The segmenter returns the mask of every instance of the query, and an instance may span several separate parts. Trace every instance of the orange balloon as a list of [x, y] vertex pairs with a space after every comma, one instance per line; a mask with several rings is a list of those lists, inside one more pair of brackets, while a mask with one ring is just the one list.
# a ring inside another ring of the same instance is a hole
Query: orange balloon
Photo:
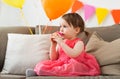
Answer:
[[75, 1], [76, 0], [40, 0], [42, 1], [42, 5], [48, 18], [51, 20], [55, 19], [62, 15], [66, 12], [68, 11]]

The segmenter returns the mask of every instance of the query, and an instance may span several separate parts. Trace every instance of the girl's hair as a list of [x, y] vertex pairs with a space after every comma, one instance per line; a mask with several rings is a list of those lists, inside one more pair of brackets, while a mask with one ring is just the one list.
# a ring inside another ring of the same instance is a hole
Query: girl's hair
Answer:
[[88, 32], [84, 31], [85, 25], [85, 24], [81, 16], [77, 13], [68, 13], [64, 15], [63, 14], [62, 19], [63, 19], [71, 26], [73, 26], [75, 28], [79, 27], [80, 28], [80, 32], [85, 32], [87, 36], [88, 34]]

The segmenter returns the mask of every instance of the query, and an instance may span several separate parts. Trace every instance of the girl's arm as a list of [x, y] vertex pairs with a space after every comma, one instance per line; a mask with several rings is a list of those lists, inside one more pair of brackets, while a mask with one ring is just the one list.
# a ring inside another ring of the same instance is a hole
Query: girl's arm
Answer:
[[74, 58], [80, 55], [80, 54], [83, 50], [84, 49], [84, 45], [82, 41], [78, 41], [74, 47], [75, 48], [70, 48], [68, 45], [63, 42], [59, 42], [59, 44], [68, 56]]
[[80, 54], [83, 50], [84, 49], [84, 45], [82, 41], [78, 41], [74, 47], [75, 48], [71, 48], [66, 44], [65, 44], [62, 38], [59, 34], [56, 34], [54, 38], [54, 39], [62, 48], [68, 56], [74, 58], [80, 55]]
[[55, 44], [51, 44], [50, 50], [50, 54], [49, 55], [51, 60], [56, 60], [58, 58], [58, 54], [56, 46], [58, 45]]
[[57, 43], [54, 39], [54, 38], [56, 34], [57, 33], [53, 33], [52, 35], [51, 33], [51, 41], [50, 52], [49, 56], [51, 60], [56, 60], [58, 57], [57, 44]]

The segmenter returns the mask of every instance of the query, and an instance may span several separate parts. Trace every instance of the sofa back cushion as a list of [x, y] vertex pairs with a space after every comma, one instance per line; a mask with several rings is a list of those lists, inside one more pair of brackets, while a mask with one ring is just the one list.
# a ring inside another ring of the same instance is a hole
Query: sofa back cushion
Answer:
[[[50, 34], [54, 32], [59, 31], [60, 27], [58, 26], [49, 26], [41, 25], [37, 25], [35, 31], [36, 34]], [[77, 36], [82, 39], [85, 45], [86, 45], [87, 41], [88, 41], [89, 35], [88, 36], [84, 33], [86, 32], [83, 32]]]
[[[30, 34], [30, 32], [28, 28], [29, 27], [6, 27], [0, 26], [0, 72], [1, 72], [4, 62], [6, 52], [7, 42], [8, 39], [7, 36], [8, 33], [17, 33], [26, 34]], [[35, 31], [34, 27], [30, 27], [33, 33], [35, 33]]]
[[[110, 42], [118, 38], [120, 38], [120, 24], [116, 24], [108, 26], [102, 26], [98, 27], [98, 26], [84, 29], [90, 34], [87, 36], [86, 35], [84, 32], [77, 37], [80, 37], [83, 41], [85, 45], [86, 45], [93, 32], [95, 31], [101, 36], [103, 40]], [[37, 25], [35, 30], [36, 34], [48, 34], [52, 33], [56, 31], [59, 31], [59, 28], [61, 27], [57, 26], [51, 26], [41, 25]]]
[[54, 32], [59, 31], [59, 28], [61, 27], [57, 26], [53, 26], [41, 25], [37, 25], [35, 29], [35, 33], [38, 34], [50, 34]]
[[99, 26], [101, 27], [96, 26], [98, 27], [86, 28], [86, 32], [87, 31], [91, 34], [95, 31], [101, 36], [103, 40], [110, 42], [116, 39], [120, 38], [120, 24], [113, 24], [115, 25], [105, 26]]

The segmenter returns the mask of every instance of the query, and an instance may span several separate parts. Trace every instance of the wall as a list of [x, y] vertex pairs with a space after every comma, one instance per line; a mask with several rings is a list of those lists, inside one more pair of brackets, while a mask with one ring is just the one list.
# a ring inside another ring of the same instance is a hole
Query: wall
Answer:
[[[1, 1], [0, 8], [0, 26], [27, 26], [25, 25], [35, 26], [40, 24], [41, 25], [47, 25], [45, 24], [52, 25], [59, 25], [59, 20], [60, 18], [57, 19], [51, 22], [50, 22], [45, 13], [42, 6], [41, 5], [40, 0], [25, 0], [25, 3], [23, 7], [22, 12], [24, 13], [24, 17], [21, 16], [21, 14], [20, 9], [13, 7], [10, 6], [2, 2]], [[81, 0], [84, 4], [88, 4], [93, 6], [95, 7], [99, 7], [106, 8], [110, 10], [115, 9], [120, 9], [120, 4], [119, 6], [120, 1], [118, 0], [117, 1], [113, 0]], [[85, 22], [87, 27], [96, 26], [98, 26], [98, 25], [97, 21], [95, 14], [92, 18]], [[109, 13], [108, 15], [104, 22], [101, 24], [99, 26], [103, 26], [102, 25], [104, 26], [114, 24], [114, 22], [112, 17]], [[80, 13], [81, 16], [84, 17], [84, 14], [82, 9], [80, 9], [80, 10], [76, 12]]]

